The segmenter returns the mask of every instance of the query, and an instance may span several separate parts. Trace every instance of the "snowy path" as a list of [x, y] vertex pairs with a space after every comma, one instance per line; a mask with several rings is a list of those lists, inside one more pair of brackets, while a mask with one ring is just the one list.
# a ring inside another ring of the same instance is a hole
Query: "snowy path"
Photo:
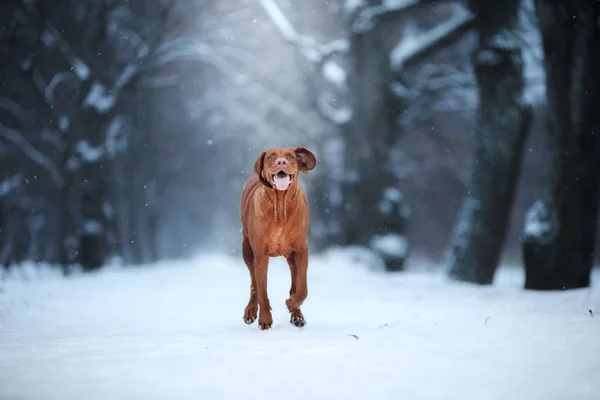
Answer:
[[[249, 278], [241, 259], [224, 256], [205, 256], [189, 262], [162, 263], [155, 267], [137, 270], [108, 270], [98, 275], [62, 280], [52, 276], [33, 281], [10, 280], [0, 285], [0, 400], [65, 400], [310, 399], [545, 399], [600, 399], [600, 289], [556, 293], [532, 293], [521, 290], [521, 271], [503, 271], [495, 288], [480, 288], [445, 281], [439, 274], [409, 272], [390, 277], [372, 273], [350, 259], [348, 252], [313, 258], [309, 270], [309, 297], [303, 309], [308, 325], [301, 330], [290, 325], [284, 304], [289, 286], [289, 272], [283, 259], [271, 260], [269, 288], [275, 328], [265, 333], [242, 323], [242, 313], [248, 297]], [[594, 310], [599, 316], [590, 317], [588, 309]]]

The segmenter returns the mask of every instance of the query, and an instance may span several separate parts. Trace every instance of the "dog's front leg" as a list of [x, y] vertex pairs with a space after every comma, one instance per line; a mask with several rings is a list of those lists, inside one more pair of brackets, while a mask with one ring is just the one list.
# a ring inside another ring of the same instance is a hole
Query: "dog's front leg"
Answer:
[[260, 329], [265, 330], [271, 328], [273, 320], [272, 317], [270, 304], [267, 291], [267, 285], [268, 263], [269, 260], [268, 255], [255, 255], [254, 264], [254, 270], [256, 281], [258, 300], [260, 308], [258, 322]]

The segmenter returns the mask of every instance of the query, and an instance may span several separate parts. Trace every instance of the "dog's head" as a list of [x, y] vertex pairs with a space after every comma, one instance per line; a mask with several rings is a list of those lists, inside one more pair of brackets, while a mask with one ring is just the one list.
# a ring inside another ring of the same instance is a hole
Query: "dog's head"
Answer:
[[274, 188], [281, 191], [286, 190], [297, 181], [300, 171], [306, 173], [316, 167], [316, 159], [313, 153], [307, 149], [302, 147], [296, 148], [274, 148], [264, 151], [257, 160], [254, 166], [254, 171], [258, 176], [262, 184], [269, 188]]

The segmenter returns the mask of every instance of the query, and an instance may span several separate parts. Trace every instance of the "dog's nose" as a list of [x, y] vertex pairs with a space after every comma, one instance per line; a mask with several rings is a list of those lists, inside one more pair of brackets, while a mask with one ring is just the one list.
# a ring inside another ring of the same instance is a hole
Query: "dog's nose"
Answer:
[[279, 158], [276, 160], [276, 164], [279, 166], [283, 166], [287, 165], [287, 160], [284, 158]]

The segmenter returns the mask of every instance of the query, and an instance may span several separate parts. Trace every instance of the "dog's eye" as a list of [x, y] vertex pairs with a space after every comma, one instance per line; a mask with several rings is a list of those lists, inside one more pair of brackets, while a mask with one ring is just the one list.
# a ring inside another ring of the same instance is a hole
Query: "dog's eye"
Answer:
[[294, 159], [293, 155], [289, 155], [286, 157], [290, 160]]
[[275, 156], [273, 155], [271, 155], [267, 158], [270, 160], [274, 160], [275, 158]]

